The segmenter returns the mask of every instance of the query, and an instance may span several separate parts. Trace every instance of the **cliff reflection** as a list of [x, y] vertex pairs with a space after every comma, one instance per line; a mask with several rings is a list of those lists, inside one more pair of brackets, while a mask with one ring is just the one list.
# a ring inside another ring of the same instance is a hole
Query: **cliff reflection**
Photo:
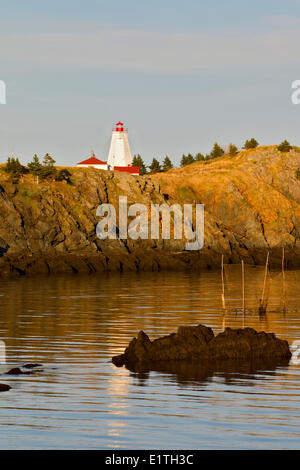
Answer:
[[[219, 273], [210, 273], [180, 274], [180, 281], [176, 272], [168, 273], [144, 273], [140, 275], [134, 273], [58, 278], [23, 279], [12, 281], [2, 281], [0, 288], [0, 311], [1, 335], [5, 334], [10, 338], [26, 339], [31, 338], [71, 338], [78, 337], [87, 332], [91, 341], [102, 345], [103, 349], [109, 348], [109, 353], [120, 351], [128, 339], [141, 328], [155, 336], [172, 331], [180, 325], [202, 323], [218, 331], [222, 330], [223, 318], [220, 293], [221, 289]], [[250, 326], [258, 330], [274, 331], [276, 335], [292, 340], [290, 324], [299, 325], [300, 298], [298, 289], [299, 273], [295, 272], [286, 272], [289, 298], [288, 308], [284, 315], [279, 309], [281, 296], [280, 283], [274, 285], [270, 296], [267, 315], [260, 318], [254, 308], [261, 285], [261, 275], [254, 270], [247, 282], [246, 303], [246, 326]], [[229, 285], [227, 303], [226, 326], [242, 327], [240, 276], [238, 271]]]

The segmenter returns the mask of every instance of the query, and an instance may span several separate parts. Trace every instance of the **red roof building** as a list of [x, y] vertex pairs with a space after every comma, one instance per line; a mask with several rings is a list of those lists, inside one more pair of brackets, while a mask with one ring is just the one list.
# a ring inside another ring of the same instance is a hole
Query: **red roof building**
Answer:
[[77, 166], [82, 167], [93, 167], [95, 168], [107, 170], [108, 168], [107, 162], [105, 162], [95, 157], [95, 155], [93, 151], [91, 151], [91, 157], [77, 164]]
[[106, 162], [104, 162], [95, 157], [91, 157], [77, 164], [80, 165], [89, 165], [102, 164], [106, 164]]

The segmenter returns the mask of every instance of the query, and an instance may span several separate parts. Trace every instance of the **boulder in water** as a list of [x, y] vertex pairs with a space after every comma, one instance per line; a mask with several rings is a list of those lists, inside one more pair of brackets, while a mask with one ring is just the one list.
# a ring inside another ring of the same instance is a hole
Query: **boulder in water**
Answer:
[[212, 360], [240, 359], [244, 360], [276, 358], [281, 359], [288, 359], [292, 356], [287, 341], [277, 338], [274, 333], [258, 332], [252, 328], [236, 329], [226, 328], [225, 331], [215, 336], [212, 329], [203, 325], [187, 327], [179, 327], [177, 332], [151, 341], [147, 335], [141, 330], [136, 338], [133, 338], [123, 354], [113, 357], [112, 361], [116, 366], [120, 367], [124, 365], [132, 365], [137, 363], [171, 361], [200, 361], [201, 359]]
[[[39, 364], [30, 364], [20, 367], [15, 367], [6, 372], [6, 375], [28, 375], [39, 372], [43, 372], [43, 370], [41, 369], [36, 369], [34, 368], [39, 366]], [[24, 368], [25, 370], [22, 369]]]
[[22, 367], [26, 369], [31, 369], [39, 367], [43, 366], [42, 365], [37, 363], [29, 363], [22, 366]]
[[9, 385], [5, 384], [0, 384], [0, 392], [2, 392], [9, 391], [11, 388]]

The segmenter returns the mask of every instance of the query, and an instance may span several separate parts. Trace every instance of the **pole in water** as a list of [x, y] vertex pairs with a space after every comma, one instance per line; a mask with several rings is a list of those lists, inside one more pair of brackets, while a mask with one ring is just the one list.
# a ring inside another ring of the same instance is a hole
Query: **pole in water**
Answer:
[[284, 266], [285, 260], [285, 250], [283, 246], [282, 253], [282, 288], [283, 306], [283, 311], [285, 314], [286, 310], [286, 291], [285, 274]]
[[225, 329], [226, 323], [226, 313], [225, 298], [225, 294], [224, 275], [224, 255], [222, 254], [221, 268], [221, 272], [222, 290], [221, 297], [222, 301], [223, 315], [223, 329]]
[[243, 308], [242, 306], [243, 312], [243, 329], [245, 326], [245, 283], [244, 266], [244, 262], [242, 259], [242, 300]]
[[260, 300], [259, 312], [260, 314], [264, 314], [266, 313], [265, 296], [265, 292], [268, 269], [269, 253], [269, 251], [268, 250], [267, 256], [265, 268], [264, 282], [263, 285], [262, 296]]

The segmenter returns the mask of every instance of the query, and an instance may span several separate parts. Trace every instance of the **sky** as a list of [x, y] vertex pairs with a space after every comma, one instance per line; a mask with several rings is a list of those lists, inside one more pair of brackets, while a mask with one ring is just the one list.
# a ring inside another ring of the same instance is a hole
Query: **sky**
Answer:
[[7, 90], [6, 105], [0, 104], [0, 163], [13, 153], [25, 164], [36, 153], [42, 158], [48, 151], [59, 165], [73, 165], [88, 157], [92, 148], [100, 159], [106, 160], [113, 125], [120, 120], [127, 126], [132, 153], [140, 153], [148, 165], [153, 157], [162, 160], [167, 154], [177, 166], [183, 153], [209, 153], [215, 141], [224, 146], [232, 142], [241, 147], [246, 139], [254, 137], [263, 145], [276, 144], [287, 138], [293, 145], [300, 145], [300, 105], [294, 105], [291, 100], [291, 83], [300, 78], [300, 0], [209, 0], [153, 0], [149, 2], [134, 0], [106, 2], [101, 0], [54, 0], [50, 2], [14, 0], [7, 2], [0, 0], [0, 80], [5, 81]]

